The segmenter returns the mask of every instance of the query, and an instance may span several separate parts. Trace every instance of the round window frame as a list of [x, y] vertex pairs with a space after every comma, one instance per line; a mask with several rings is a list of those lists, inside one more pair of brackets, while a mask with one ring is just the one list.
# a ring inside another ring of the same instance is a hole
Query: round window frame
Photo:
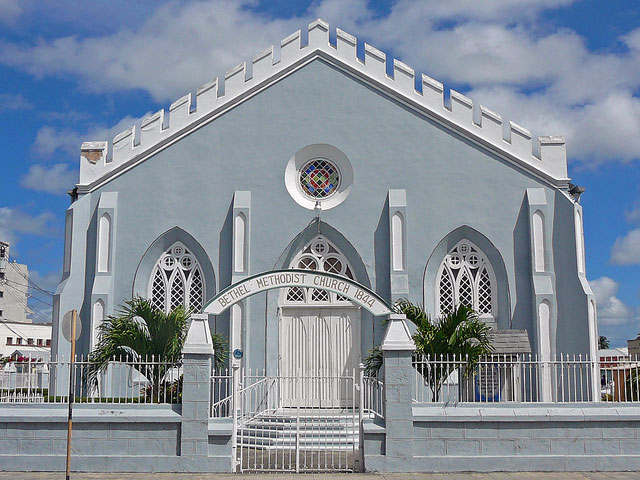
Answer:
[[[314, 210], [319, 203], [321, 210], [328, 210], [344, 202], [350, 193], [353, 183], [353, 169], [351, 163], [345, 154], [337, 148], [328, 144], [314, 144], [304, 147], [290, 158], [285, 169], [285, 185], [288, 192], [296, 203], [309, 210]], [[338, 171], [340, 176], [338, 187], [329, 195], [323, 198], [313, 197], [304, 191], [300, 183], [301, 170], [310, 162], [315, 159], [319, 159], [330, 162]]]

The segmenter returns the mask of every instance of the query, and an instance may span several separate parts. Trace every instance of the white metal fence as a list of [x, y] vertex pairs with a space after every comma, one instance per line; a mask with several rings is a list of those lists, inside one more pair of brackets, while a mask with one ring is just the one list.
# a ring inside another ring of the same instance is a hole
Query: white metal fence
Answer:
[[471, 365], [467, 358], [441, 356], [436, 358], [415, 355], [413, 361], [415, 371], [413, 391], [413, 401], [420, 403], [458, 403], [462, 402], [479, 403], [510, 402], [528, 403], [533, 402], [563, 403], [609, 401], [614, 402], [638, 402], [640, 389], [640, 361], [625, 359], [607, 364], [591, 360], [580, 355], [560, 355], [549, 361], [542, 361], [533, 355], [492, 355], [484, 357], [477, 363]]
[[170, 362], [156, 359], [152, 357], [134, 360], [123, 357], [114, 357], [105, 370], [100, 372], [91, 380], [90, 372], [96, 367], [87, 358], [80, 356], [72, 363], [67, 359], [62, 358], [55, 361], [43, 361], [9, 362], [0, 367], [0, 403], [67, 403], [69, 399], [69, 384], [72, 373], [75, 385], [75, 403], [134, 403], [138, 404], [159, 403], [175, 404], [181, 402], [182, 387], [181, 368]]
[[361, 394], [362, 398], [362, 407], [363, 413], [371, 418], [384, 418], [384, 383], [376, 377], [363, 377]]

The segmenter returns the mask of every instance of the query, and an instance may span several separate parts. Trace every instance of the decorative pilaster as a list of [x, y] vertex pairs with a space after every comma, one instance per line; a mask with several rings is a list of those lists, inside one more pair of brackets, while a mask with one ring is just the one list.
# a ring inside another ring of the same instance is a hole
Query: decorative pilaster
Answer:
[[384, 464], [387, 471], [412, 471], [413, 448], [412, 382], [414, 371], [412, 365], [412, 356], [415, 346], [406, 323], [406, 316], [402, 314], [391, 314], [381, 349], [383, 350], [384, 367], [385, 405], [385, 447], [386, 456]]
[[[249, 275], [250, 230], [251, 210], [251, 191], [236, 191], [234, 195], [233, 208], [232, 273], [232, 284], [242, 280]], [[243, 345], [243, 338], [246, 338], [246, 332], [243, 336], [244, 324], [243, 319], [247, 318], [248, 312], [248, 302], [242, 302], [233, 306], [230, 311], [230, 351], [232, 352], [237, 349], [244, 350]], [[236, 359], [232, 357], [232, 364], [240, 364], [240, 360]]]
[[402, 298], [408, 298], [409, 294], [409, 288], [407, 264], [407, 242], [406, 191], [403, 189], [391, 190], [388, 191], [389, 239], [390, 282], [391, 288], [391, 301], [394, 302]]
[[543, 362], [538, 387], [540, 391], [540, 397], [543, 402], [550, 402], [552, 398], [552, 387], [550, 362], [556, 353], [555, 345], [557, 318], [557, 306], [555, 290], [555, 276], [553, 264], [552, 245], [552, 212], [548, 205], [545, 190], [541, 188], [529, 188], [526, 193], [529, 208], [528, 212], [531, 252], [533, 315], [535, 322], [535, 342], [538, 359]]
[[191, 316], [191, 321], [183, 349], [183, 380], [182, 403], [181, 456], [204, 457], [208, 456], [208, 426], [210, 402], [210, 379], [214, 352], [207, 314], [195, 314]]
[[118, 192], [102, 192], [96, 211], [96, 237], [94, 280], [91, 294], [90, 327], [89, 350], [93, 349], [97, 341], [98, 326], [107, 316], [113, 312], [114, 264], [116, 245], [115, 239], [117, 220], [117, 210]]

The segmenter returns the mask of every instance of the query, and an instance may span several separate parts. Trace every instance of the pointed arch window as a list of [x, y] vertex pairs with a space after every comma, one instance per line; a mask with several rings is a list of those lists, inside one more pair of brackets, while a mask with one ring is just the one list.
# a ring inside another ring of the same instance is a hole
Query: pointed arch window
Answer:
[[193, 254], [180, 242], [176, 242], [158, 260], [152, 271], [148, 291], [148, 297], [155, 308], [167, 313], [180, 306], [195, 312], [201, 312], [205, 296], [205, 282], [201, 265]]
[[[354, 280], [353, 270], [346, 258], [331, 242], [321, 235], [319, 235], [306, 245], [291, 263], [291, 268], [317, 271], [337, 274]], [[337, 304], [353, 305], [350, 300], [336, 293], [312, 288], [290, 287], [285, 296], [286, 303], [299, 305], [320, 304]]]
[[495, 275], [491, 265], [486, 256], [480, 249], [468, 240], [462, 240], [448, 252], [439, 268], [437, 275], [436, 301], [437, 315], [443, 315], [451, 311], [460, 304], [470, 306], [480, 316], [496, 318], [497, 314], [496, 295], [496, 284]]

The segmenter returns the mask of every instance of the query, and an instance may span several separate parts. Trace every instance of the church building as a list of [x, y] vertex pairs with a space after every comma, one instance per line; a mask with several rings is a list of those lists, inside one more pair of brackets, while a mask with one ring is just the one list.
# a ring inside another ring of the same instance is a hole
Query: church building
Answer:
[[225, 296], [229, 309], [208, 317], [211, 330], [226, 335], [242, 366], [278, 375], [337, 373], [356, 367], [369, 350], [382, 342], [384, 317], [373, 315], [364, 297], [356, 301], [345, 293], [348, 285], [359, 284], [389, 304], [403, 298], [422, 305], [434, 319], [460, 304], [469, 304], [493, 330], [497, 354], [531, 353], [546, 361], [561, 353], [595, 357], [597, 337], [595, 299], [586, 280], [582, 209], [578, 201], [580, 189], [569, 183], [565, 142], [561, 136], [532, 137], [531, 132], [425, 75], [416, 75], [411, 67], [338, 29], [330, 36], [329, 25], [318, 19], [305, 31], [299, 31], [237, 66], [108, 141], [86, 142], [81, 146], [79, 179], [66, 218], [63, 276], [54, 299], [53, 356], [70, 354], [70, 346], [61, 333], [61, 318], [69, 309], [78, 309], [83, 328], [77, 352], [87, 355], [96, 343], [99, 324], [135, 295], [149, 298], [157, 308], [167, 311], [181, 304], [195, 313], [209, 312], [210, 301], [226, 289], [257, 274], [290, 269], [332, 273], [337, 281], [327, 290], [285, 279], [282, 286], [248, 296], [232, 289]]

